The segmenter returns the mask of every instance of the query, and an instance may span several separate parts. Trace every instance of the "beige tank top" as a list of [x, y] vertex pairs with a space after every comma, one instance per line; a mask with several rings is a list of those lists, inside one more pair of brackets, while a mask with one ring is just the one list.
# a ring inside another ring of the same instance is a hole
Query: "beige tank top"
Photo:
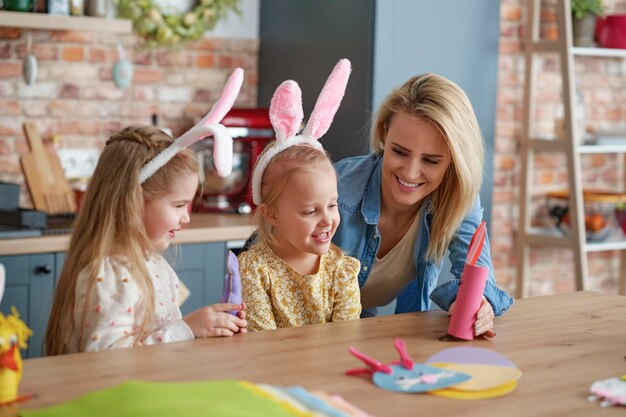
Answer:
[[416, 243], [416, 237], [419, 227], [420, 216], [418, 212], [409, 229], [397, 245], [382, 258], [376, 257], [369, 275], [367, 281], [361, 289], [361, 301], [363, 309], [378, 307], [386, 305], [393, 301], [404, 287], [412, 280], [416, 277], [416, 272], [413, 254], [414, 247]]

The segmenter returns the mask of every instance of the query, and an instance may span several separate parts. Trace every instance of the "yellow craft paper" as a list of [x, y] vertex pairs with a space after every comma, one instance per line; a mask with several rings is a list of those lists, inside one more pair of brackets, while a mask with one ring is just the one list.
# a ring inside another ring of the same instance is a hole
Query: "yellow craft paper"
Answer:
[[508, 383], [519, 380], [523, 373], [517, 368], [494, 365], [471, 364], [449, 363], [430, 364], [431, 365], [446, 369], [471, 375], [471, 379], [448, 388], [461, 391], [481, 391], [496, 388]]
[[517, 385], [517, 381], [512, 381], [510, 382], [495, 388], [479, 391], [461, 391], [449, 388], [427, 392], [429, 394], [441, 397], [456, 399], [477, 400], [497, 398], [505, 395], [513, 391]]

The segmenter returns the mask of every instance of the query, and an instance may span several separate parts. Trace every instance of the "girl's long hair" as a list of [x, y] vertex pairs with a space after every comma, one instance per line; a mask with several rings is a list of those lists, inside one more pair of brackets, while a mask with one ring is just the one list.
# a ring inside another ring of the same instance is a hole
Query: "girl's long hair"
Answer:
[[[172, 179], [187, 174], [198, 172], [198, 164], [191, 150], [182, 151], [143, 183], [139, 184], [138, 174], [142, 166], [173, 142], [172, 138], [156, 128], [132, 126], [123, 129], [109, 138], [99, 160], [83, 200], [83, 204], [73, 226], [69, 249], [57, 286], [43, 346], [47, 355], [56, 355], [82, 350], [85, 343], [85, 324], [86, 312], [90, 310], [94, 287], [100, 265], [108, 257], [118, 259], [131, 272], [143, 296], [141, 309], [144, 313], [132, 334], [137, 340], [143, 340], [151, 331], [155, 300], [154, 289], [145, 264], [147, 256], [154, 251], [145, 229], [143, 219], [144, 202], [158, 197], [167, 191]], [[77, 279], [80, 273], [87, 274], [88, 284], [83, 311], [75, 312]]]
[[410, 78], [400, 87], [390, 93], [380, 107], [373, 124], [370, 146], [372, 152], [382, 156], [386, 138], [393, 116], [398, 113], [404, 113], [432, 123], [442, 135], [446, 142], [451, 154], [451, 162], [439, 187], [431, 193], [432, 214], [433, 218], [427, 256], [429, 260], [439, 261], [443, 258], [450, 242], [472, 206], [481, 186], [483, 171], [484, 143], [480, 128], [469, 99], [460, 87], [444, 77], [427, 73]]

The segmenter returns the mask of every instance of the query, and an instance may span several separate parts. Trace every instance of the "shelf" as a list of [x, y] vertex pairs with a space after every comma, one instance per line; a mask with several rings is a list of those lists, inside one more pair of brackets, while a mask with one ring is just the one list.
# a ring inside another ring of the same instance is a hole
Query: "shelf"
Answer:
[[578, 152], [582, 154], [599, 154], [622, 153], [626, 153], [626, 144], [616, 144], [614, 145], [582, 145], [577, 147]]
[[[550, 247], [571, 248], [575, 246], [574, 243], [568, 235], [556, 228], [549, 228], [531, 227], [526, 234], [526, 239], [531, 246], [540, 247]], [[626, 238], [620, 228], [616, 228], [603, 242], [585, 242], [584, 249], [585, 252], [597, 252], [617, 250], [626, 250]]]
[[609, 236], [607, 239], [602, 242], [587, 242], [584, 246], [584, 250], [587, 252], [596, 252], [618, 250], [622, 250], [626, 249], [626, 238], [620, 228], [616, 228]]
[[[536, 114], [534, 105], [537, 100], [537, 68], [533, 64], [535, 56], [543, 52], [556, 52], [562, 85], [561, 101], [564, 107], [574, 111], [576, 101], [574, 59], [580, 56], [616, 58], [626, 58], [626, 49], [572, 47], [571, 0], [557, 1], [556, 26], [560, 36], [554, 41], [539, 40], [542, 12], [542, 0], [526, 0], [527, 16], [524, 42], [525, 72], [523, 120], [520, 142], [521, 171], [520, 180], [520, 206], [516, 241], [517, 251], [517, 297], [527, 297], [530, 291], [530, 261], [529, 252], [531, 246], [568, 248], [573, 250], [573, 264], [575, 275], [575, 286], [577, 290], [585, 290], [589, 288], [588, 252], [626, 250], [626, 237], [620, 229], [611, 230], [609, 235], [603, 242], [589, 242], [584, 238], [598, 236], [587, 232], [581, 215], [584, 211], [583, 197], [578, 195], [570, 201], [578, 217], [571, 227], [576, 233], [566, 234], [554, 227], [549, 230], [529, 230], [533, 181], [534, 177], [533, 150], [550, 151], [563, 151], [566, 155], [567, 189], [572, 193], [583, 193], [582, 180], [583, 176], [581, 160], [583, 154], [626, 154], [626, 133], [606, 134], [596, 132], [590, 137], [577, 129], [575, 112], [565, 112], [563, 119], [563, 130], [571, 134], [563, 140], [544, 140], [532, 136], [532, 128]], [[620, 254], [619, 293], [626, 296], [626, 251]]]
[[525, 238], [529, 245], [541, 247], [550, 247], [573, 248], [574, 246], [573, 242], [564, 235], [566, 234], [555, 228], [551, 228], [531, 227], [525, 234]]
[[607, 57], [622, 58], [626, 57], [626, 49], [597, 48], [592, 48], [573, 47], [571, 50], [572, 54], [578, 56], [586, 56]]
[[546, 151], [550, 152], [555, 151], [565, 151], [571, 145], [564, 140], [556, 139], [532, 138], [527, 141], [529, 148], [540, 151]]
[[23, 12], [0, 11], [0, 27], [10, 27], [27, 29], [50, 30], [62, 30], [93, 31], [119, 33], [132, 33], [132, 22], [127, 19], [107, 18], [84, 16], [70, 16]]

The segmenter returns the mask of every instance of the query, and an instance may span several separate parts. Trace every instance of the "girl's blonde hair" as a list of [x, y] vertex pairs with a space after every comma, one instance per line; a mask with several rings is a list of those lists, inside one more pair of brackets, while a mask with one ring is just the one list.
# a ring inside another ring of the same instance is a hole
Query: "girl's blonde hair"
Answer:
[[469, 99], [460, 87], [446, 78], [433, 74], [422, 74], [411, 78], [387, 97], [378, 111], [372, 130], [370, 147], [372, 152], [382, 155], [388, 130], [394, 115], [398, 113], [404, 113], [432, 123], [441, 133], [446, 142], [451, 154], [451, 163], [440, 185], [431, 195], [432, 213], [433, 217], [429, 245], [426, 256], [429, 260], [441, 261], [452, 238], [472, 206], [481, 186], [484, 152], [484, 144], [480, 128]]
[[[275, 156], [270, 162], [264, 172], [261, 182], [261, 189], [262, 203], [257, 209], [255, 214], [256, 218], [258, 237], [258, 242], [266, 241], [271, 245], [277, 245], [274, 234], [274, 227], [264, 217], [261, 213], [266, 210], [275, 208], [283, 191], [294, 173], [309, 168], [315, 164], [326, 163], [333, 169], [329, 156], [326, 152], [306, 145], [298, 145], [289, 147]], [[273, 142], [265, 148], [263, 152], [267, 151], [277, 142]]]
[[[45, 351], [47, 356], [68, 353], [77, 348], [81, 349], [85, 342], [84, 330], [86, 313], [89, 309], [98, 270], [103, 260], [108, 257], [118, 257], [132, 273], [142, 293], [144, 315], [133, 334], [140, 341], [150, 334], [155, 301], [153, 287], [145, 263], [147, 255], [154, 251], [144, 226], [143, 217], [144, 203], [158, 197], [167, 192], [172, 180], [181, 176], [198, 173], [198, 164], [192, 151], [188, 149], [180, 152], [165, 165], [140, 185], [139, 172], [142, 166], [174, 141], [171, 137], [154, 127], [131, 126], [123, 129], [109, 138], [99, 160], [85, 195], [82, 207], [74, 223], [68, 252], [58, 283], [45, 337]], [[75, 322], [76, 287], [77, 279], [81, 272], [88, 274], [88, 288], [81, 320]]]

